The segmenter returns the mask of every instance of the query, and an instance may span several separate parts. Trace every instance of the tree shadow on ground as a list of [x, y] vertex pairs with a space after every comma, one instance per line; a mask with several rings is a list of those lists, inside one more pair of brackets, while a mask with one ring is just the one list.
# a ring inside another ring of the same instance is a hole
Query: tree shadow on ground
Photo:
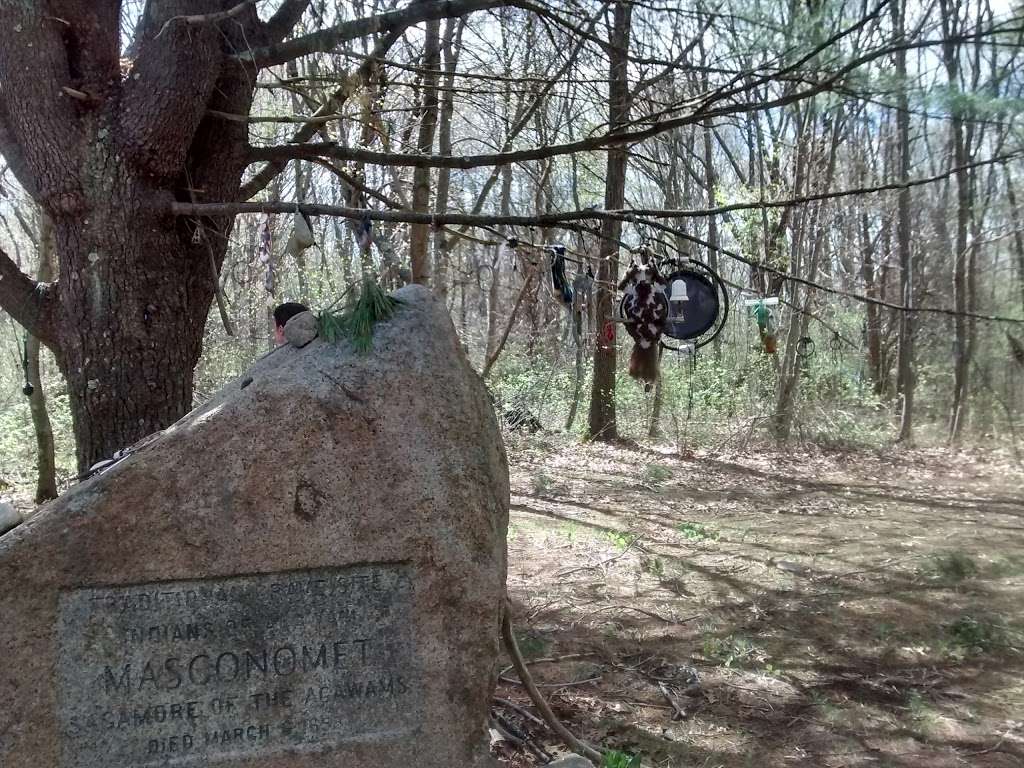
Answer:
[[[561, 715], [589, 740], [645, 754], [654, 766], [980, 766], [990, 768], [1024, 764], [1024, 734], [1018, 721], [1024, 705], [1024, 654], [1020, 649], [1020, 563], [1012, 558], [1024, 542], [1024, 530], [1006, 522], [1024, 513], [1024, 500], [915, 487], [893, 488], [874, 482], [844, 483], [754, 470], [743, 465], [717, 461], [721, 482], [702, 489], [704, 500], [718, 494], [730, 508], [672, 506], [687, 490], [683, 483], [649, 490], [600, 488], [600, 499], [516, 494], [512, 517], [528, 531], [511, 545], [510, 589], [518, 631], [531, 633], [537, 655], [554, 658], [587, 652], [592, 658], [540, 664], [535, 668]], [[938, 553], [967, 541], [975, 547], [971, 556], [985, 567], [963, 578], [947, 578], [926, 569]], [[839, 505], [834, 516], [798, 517], [760, 509], [765, 497], [789, 504], [813, 492]], [[745, 495], [732, 484], [753, 478], [773, 485]], [[705, 530], [708, 540], [689, 541], [679, 528], [685, 521], [689, 535]], [[504, 695], [526, 701], [517, 686], [504, 685]], [[734, 521], [742, 517], [753, 532], [740, 536]], [[998, 578], [995, 562], [1006, 564], [1012, 578]], [[687, 682], [690, 669], [701, 679], [696, 690]]]

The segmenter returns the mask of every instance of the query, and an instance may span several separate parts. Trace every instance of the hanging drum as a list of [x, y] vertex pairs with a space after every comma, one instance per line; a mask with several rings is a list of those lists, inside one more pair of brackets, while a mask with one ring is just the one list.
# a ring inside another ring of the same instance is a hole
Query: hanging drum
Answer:
[[[664, 328], [664, 336], [670, 339], [692, 343], [694, 347], [701, 347], [716, 337], [723, 327], [728, 314], [728, 297], [720, 277], [713, 270], [698, 262], [685, 262], [666, 277], [669, 306], [669, 315]], [[671, 349], [677, 349], [663, 338], [663, 345]]]

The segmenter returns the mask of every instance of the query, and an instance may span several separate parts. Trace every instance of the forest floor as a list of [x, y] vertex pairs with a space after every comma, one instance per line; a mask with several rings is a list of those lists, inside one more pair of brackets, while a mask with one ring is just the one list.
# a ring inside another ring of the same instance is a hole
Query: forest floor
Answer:
[[[510, 438], [512, 506], [509, 534], [509, 583], [517, 641], [557, 715], [579, 736], [594, 744], [643, 755], [644, 765], [677, 766], [995, 768], [1024, 765], [1024, 475], [1015, 466], [980, 456], [920, 451], [874, 455], [794, 452], [686, 457], [639, 448], [580, 445], [560, 437]], [[509, 704], [497, 704], [494, 712], [516, 731], [554, 753], [556, 741]], [[494, 752], [514, 766], [535, 765], [541, 761], [521, 745], [496, 740]], [[497, 696], [532, 712], [530, 701], [511, 671], [504, 671]]]

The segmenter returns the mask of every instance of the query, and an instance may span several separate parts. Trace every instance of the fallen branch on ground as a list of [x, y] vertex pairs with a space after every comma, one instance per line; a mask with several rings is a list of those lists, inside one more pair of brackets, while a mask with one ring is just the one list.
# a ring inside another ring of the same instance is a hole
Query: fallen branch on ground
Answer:
[[514, 666], [529, 695], [546, 723], [555, 733], [572, 751], [600, 764], [604, 761], [602, 753], [578, 739], [559, 721], [534, 683], [517, 645], [510, 620], [511, 610], [511, 603], [507, 598], [502, 620], [502, 636]]
[[639, 537], [634, 537], [626, 547], [619, 554], [593, 565], [582, 566], [566, 570], [555, 574], [555, 578], [561, 578], [576, 572], [587, 570], [595, 570], [618, 560], [627, 554], [639, 541]]

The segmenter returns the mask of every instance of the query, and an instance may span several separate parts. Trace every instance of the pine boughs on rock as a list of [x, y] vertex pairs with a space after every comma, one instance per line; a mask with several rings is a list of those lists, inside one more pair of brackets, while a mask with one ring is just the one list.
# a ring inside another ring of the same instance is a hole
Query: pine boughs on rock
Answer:
[[372, 349], [372, 337], [374, 325], [378, 322], [387, 320], [393, 315], [400, 301], [390, 296], [373, 279], [365, 279], [359, 297], [341, 312], [322, 311], [318, 317], [318, 329], [320, 337], [333, 344], [343, 337], [349, 339], [357, 352], [364, 354]]
[[318, 314], [318, 333], [319, 337], [330, 343], [335, 343], [340, 338], [346, 336], [345, 326], [342, 313], [336, 313], [329, 310], [324, 310]]

